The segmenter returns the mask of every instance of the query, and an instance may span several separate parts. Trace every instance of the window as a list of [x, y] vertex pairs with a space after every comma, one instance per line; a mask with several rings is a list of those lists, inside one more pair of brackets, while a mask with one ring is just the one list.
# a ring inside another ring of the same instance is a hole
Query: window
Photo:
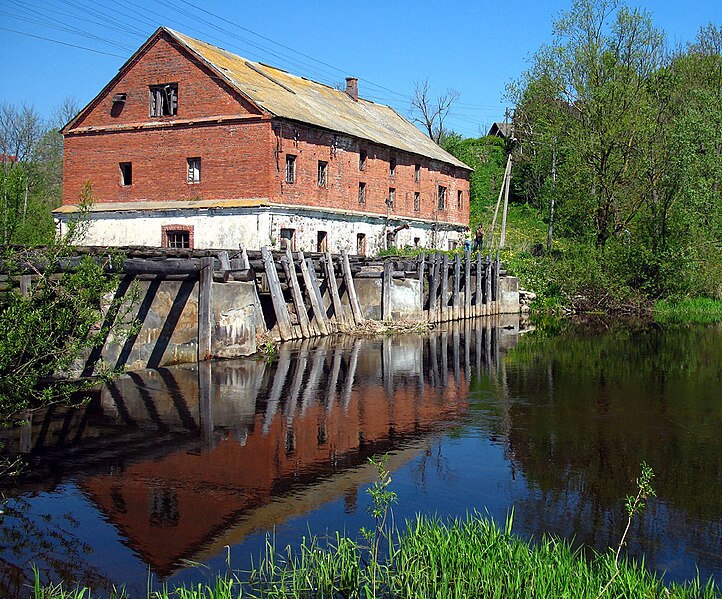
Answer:
[[366, 168], [367, 158], [367, 152], [362, 150], [359, 154], [359, 170], [363, 172]]
[[365, 204], [366, 200], [366, 183], [362, 181], [359, 185], [358, 200], [359, 204]]
[[188, 231], [168, 230], [170, 231], [166, 231], [167, 247], [172, 248], [190, 248], [190, 235]]
[[389, 192], [388, 197], [386, 202], [388, 207], [392, 210], [394, 209], [395, 200], [395, 196], [396, 192], [395, 188], [389, 188]]
[[317, 252], [328, 252], [328, 237], [326, 231], [318, 231], [317, 236]]
[[414, 205], [414, 211], [420, 211], [420, 192], [414, 192], [414, 202], [413, 207]]
[[389, 175], [394, 178], [396, 171], [396, 164], [397, 166], [396, 158], [390, 158], [389, 165]]
[[318, 161], [318, 187], [327, 187], [327, 177], [328, 163], [324, 161]]
[[457, 208], [461, 210], [463, 203], [463, 191], [458, 189], [457, 194]]
[[132, 185], [132, 162], [123, 162], [119, 164], [121, 178], [120, 182], [122, 186], [127, 186]]
[[418, 237], [414, 237], [413, 241], [414, 245], [416, 248], [420, 247], [420, 245], [421, 239]]
[[285, 228], [281, 228], [280, 233], [280, 237], [281, 241], [280, 248], [282, 250], [290, 249], [292, 251], [296, 251], [295, 242], [295, 229]]
[[288, 154], [286, 156], [286, 172], [285, 181], [290, 184], [295, 183], [296, 179], [296, 156]]
[[416, 164], [415, 167], [415, 182], [419, 184], [421, 177], [421, 168], [420, 164]]
[[178, 83], [171, 83], [160, 85], [150, 86], [149, 115], [152, 117], [171, 116], [177, 114], [178, 96]]
[[165, 225], [161, 227], [161, 246], [165, 248], [184, 249], [193, 249], [193, 226], [185, 225]]
[[357, 234], [357, 254], [360, 256], [366, 256], [366, 235], [361, 233]]
[[194, 158], [187, 158], [187, 182], [191, 184], [196, 183], [200, 183], [201, 179], [201, 159], [198, 157]]
[[437, 198], [438, 200], [438, 210], [446, 210], [446, 199], [447, 187], [439, 185], [438, 188]]

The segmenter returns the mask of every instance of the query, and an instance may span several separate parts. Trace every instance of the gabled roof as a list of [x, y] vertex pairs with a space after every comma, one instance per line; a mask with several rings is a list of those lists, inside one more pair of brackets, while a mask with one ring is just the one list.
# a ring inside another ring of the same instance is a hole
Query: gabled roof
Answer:
[[357, 102], [343, 91], [303, 78], [264, 64], [250, 61], [217, 47], [161, 26], [122, 68], [121, 72], [138, 58], [143, 51], [159, 36], [165, 33], [195, 56], [241, 94], [264, 111], [274, 116], [312, 125], [401, 150], [413, 153], [467, 170], [474, 170], [441, 148], [411, 123], [390, 107], [359, 98]]

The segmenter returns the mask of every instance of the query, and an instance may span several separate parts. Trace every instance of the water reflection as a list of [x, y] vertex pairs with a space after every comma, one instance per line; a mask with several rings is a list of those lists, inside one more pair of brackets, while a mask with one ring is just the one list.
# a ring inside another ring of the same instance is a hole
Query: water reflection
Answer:
[[[336, 498], [342, 498], [346, 513], [355, 513], [359, 487], [373, 480], [373, 471], [363, 465], [374, 452], [394, 451], [393, 466], [398, 467], [429, 450], [422, 440], [461, 420], [466, 414], [471, 373], [497, 368], [501, 338], [516, 339], [516, 322], [501, 330], [488, 321], [475, 328], [454, 325], [424, 337], [414, 336], [377, 339], [325, 339], [283, 344], [274, 363], [257, 360], [225, 361], [130, 373], [106, 387], [92, 403], [77, 409], [54, 408], [33, 417], [9, 442], [29, 453], [30, 467], [21, 487], [7, 490], [19, 498], [9, 502], [17, 506], [30, 487], [39, 492], [54, 492], [69, 479], [134, 552], [159, 577], [166, 578], [190, 560], [205, 560], [255, 531], [268, 529]], [[51, 578], [64, 577], [68, 571], [38, 554], [30, 543], [15, 543], [27, 566], [33, 556], [50, 572]], [[102, 571], [97, 555], [65, 555], [68, 564], [85, 563]], [[112, 552], [113, 539], [100, 546]]]

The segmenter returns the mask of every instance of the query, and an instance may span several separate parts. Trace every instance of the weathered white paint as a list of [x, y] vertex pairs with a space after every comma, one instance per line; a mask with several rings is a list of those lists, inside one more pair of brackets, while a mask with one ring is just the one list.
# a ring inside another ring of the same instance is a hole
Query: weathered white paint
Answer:
[[[263, 207], [192, 210], [114, 211], [92, 212], [90, 223], [82, 243], [86, 245], [115, 246], [141, 246], [160, 247], [162, 243], [162, 226], [193, 226], [194, 249], [231, 249], [240, 246], [255, 249], [265, 245], [281, 250], [281, 229], [290, 229], [294, 231], [293, 249], [308, 252], [317, 252], [318, 234], [326, 231], [329, 252], [338, 253], [343, 249], [352, 254], [357, 254], [357, 235], [366, 235], [366, 255], [373, 255], [386, 248], [387, 233], [403, 225], [409, 226], [396, 232], [395, 247], [413, 246], [444, 249], [463, 242], [464, 230], [460, 226], [420, 219], [403, 219], [357, 213], [342, 213], [317, 209], [261, 206]], [[63, 214], [58, 218], [62, 234], [66, 231], [69, 215]]]

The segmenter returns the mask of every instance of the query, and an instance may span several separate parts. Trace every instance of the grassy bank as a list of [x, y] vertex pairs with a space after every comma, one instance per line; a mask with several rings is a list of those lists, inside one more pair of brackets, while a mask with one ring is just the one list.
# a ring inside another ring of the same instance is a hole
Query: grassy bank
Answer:
[[[314, 539], [308, 540], [298, 548], [277, 552], [271, 544], [253, 572], [217, 579], [213, 584], [181, 587], [150, 594], [153, 599], [187, 599], [294, 598], [378, 597], [418, 599], [427, 598], [488, 598], [571, 597], [577, 598], [618, 597], [649, 597], [706, 598], [721, 597], [712, 582], [704, 584], [697, 580], [684, 585], [666, 585], [641, 565], [622, 560], [617, 574], [612, 550], [589, 561], [561, 540], [546, 538], [533, 545], [511, 534], [511, 522], [502, 527], [481, 516], [475, 515], [465, 519], [447, 522], [421, 517], [408, 524], [404, 532], [394, 538], [388, 557], [374, 559], [374, 554], [351, 538], [339, 536], [329, 545], [321, 545]], [[64, 592], [59, 588], [36, 588], [35, 597], [46, 599], [88, 599], [92, 596], [87, 589]]]
[[696, 298], [677, 301], [671, 301], [661, 300], [656, 303], [653, 310], [653, 314], [656, 321], [665, 324], [703, 324], [718, 323], [722, 322], [722, 301], [705, 298]]

